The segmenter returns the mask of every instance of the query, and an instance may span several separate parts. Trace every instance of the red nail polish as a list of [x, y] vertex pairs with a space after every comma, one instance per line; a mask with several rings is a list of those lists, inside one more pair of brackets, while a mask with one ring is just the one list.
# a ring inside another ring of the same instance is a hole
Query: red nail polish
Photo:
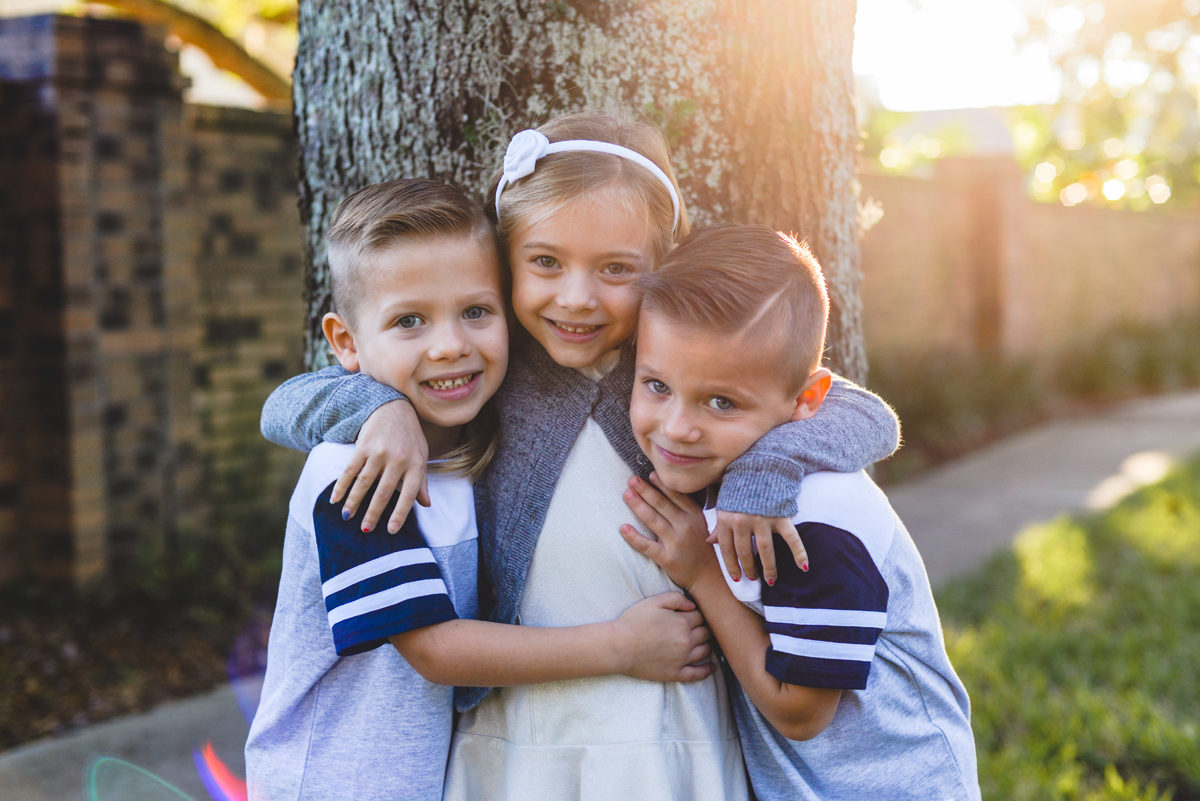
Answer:
[[735, 582], [739, 582], [740, 580], [740, 576], [738, 577], [732, 577], [733, 581]]
[[773, 579], [769, 579], [768, 578], [767, 583], [769, 586], [773, 586], [775, 582], [775, 580]]
[[804, 562], [801, 567], [802, 571], [806, 572], [809, 570], [809, 566], [807, 562]]
[[371, 527], [366, 525], [364, 525], [362, 529], [363, 533], [368, 533], [371, 531]]

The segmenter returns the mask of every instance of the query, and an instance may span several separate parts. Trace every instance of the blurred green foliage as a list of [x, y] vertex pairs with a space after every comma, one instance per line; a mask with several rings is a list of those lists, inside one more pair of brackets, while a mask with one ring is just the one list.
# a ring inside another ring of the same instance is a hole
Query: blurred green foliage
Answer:
[[1036, 367], [1032, 362], [969, 354], [931, 354], [918, 357], [879, 355], [871, 358], [869, 386], [893, 404], [902, 422], [904, 445], [893, 458], [876, 466], [878, 480], [896, 482], [1049, 417], [1143, 394], [1200, 386], [1200, 314], [1180, 317], [1163, 326], [1119, 325], [1089, 345], [1071, 350], [1046, 367]]
[[949, 654], [970, 695], [984, 799], [1116, 801], [1200, 799], [1200, 459], [1195, 459], [1155, 486], [1146, 488], [1103, 515], [1078, 519], [1062, 518], [1022, 532], [1013, 551], [996, 558], [976, 576], [949, 585], [937, 595]]
[[1028, 1], [1028, 30], [1024, 41], [1045, 45], [1062, 70], [1062, 103], [1050, 113], [1027, 110], [1023, 124], [1037, 127], [1039, 143], [1019, 154], [1031, 169], [1031, 192], [1036, 198], [1072, 204], [1084, 202], [1140, 209], [1156, 204], [1191, 205], [1200, 199], [1200, 106], [1196, 100], [1200, 82], [1200, 2], [1193, 0], [1035, 0]]

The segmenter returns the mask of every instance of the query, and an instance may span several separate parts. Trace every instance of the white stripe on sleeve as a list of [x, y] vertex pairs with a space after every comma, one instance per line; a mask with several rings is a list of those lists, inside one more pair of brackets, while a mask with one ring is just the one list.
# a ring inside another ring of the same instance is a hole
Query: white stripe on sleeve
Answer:
[[435, 559], [428, 548], [414, 548], [390, 553], [351, 568], [331, 578], [322, 584], [323, 597], [327, 598], [332, 594], [362, 581], [398, 568], [423, 563], [434, 563]]
[[803, 639], [772, 633], [770, 637], [772, 646], [775, 650], [799, 656], [821, 659], [832, 659], [865, 662], [872, 661], [875, 650], [875, 645], [853, 644]]
[[328, 612], [329, 621], [331, 628], [341, 621], [401, 603], [419, 597], [443, 594], [448, 595], [446, 586], [441, 578], [419, 580], [399, 585], [344, 604]]
[[880, 629], [886, 628], [887, 612], [855, 610], [824, 609], [764, 606], [764, 615], [767, 622], [794, 625], [817, 626], [852, 627]]

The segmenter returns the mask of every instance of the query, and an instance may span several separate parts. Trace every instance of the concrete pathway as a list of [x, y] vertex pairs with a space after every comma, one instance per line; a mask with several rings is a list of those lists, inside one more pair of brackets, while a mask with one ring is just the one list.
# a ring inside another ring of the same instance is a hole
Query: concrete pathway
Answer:
[[976, 452], [907, 483], [887, 488], [887, 495], [918, 546], [934, 586], [954, 576], [970, 572], [996, 551], [1009, 546], [1016, 534], [1028, 524], [1060, 515], [1107, 508], [1140, 486], [1158, 481], [1175, 461], [1200, 449], [1200, 390], [1130, 402], [1099, 416], [1050, 422]]
[[[1133, 402], [1092, 418], [1048, 423], [938, 469], [913, 482], [888, 488], [888, 495], [921, 550], [934, 585], [972, 570], [998, 549], [1006, 547], [1025, 525], [1063, 513], [1105, 508], [1138, 486], [1158, 480], [1173, 461], [1200, 449], [1200, 394], [1200, 390]], [[243, 748], [248, 728], [238, 703], [238, 693], [255, 693], [253, 685], [227, 686], [194, 699], [166, 704], [149, 713], [89, 727], [61, 737], [38, 742], [0, 755], [0, 800], [7, 801], [178, 801], [182, 797], [209, 801], [193, 763], [192, 751], [211, 740], [218, 756], [236, 776], [244, 776]], [[85, 792], [84, 775], [99, 757], [116, 757], [151, 773], [181, 791], [182, 796], [136, 770], [111, 761], [101, 764], [95, 794]]]

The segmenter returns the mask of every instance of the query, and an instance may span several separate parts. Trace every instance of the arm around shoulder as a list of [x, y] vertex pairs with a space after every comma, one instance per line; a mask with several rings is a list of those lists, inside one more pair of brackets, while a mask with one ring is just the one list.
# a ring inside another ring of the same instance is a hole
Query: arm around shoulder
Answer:
[[891, 455], [898, 448], [900, 433], [899, 421], [891, 407], [877, 395], [840, 377], [835, 378], [818, 412], [810, 418], [786, 423], [770, 431], [730, 465], [725, 474], [718, 501], [718, 508], [725, 511], [786, 518], [796, 512], [795, 502], [804, 474], [820, 471], [855, 472]]
[[276, 389], [264, 404], [260, 424], [263, 437], [276, 444], [307, 452], [323, 441], [353, 443], [362, 425], [375, 410], [386, 403], [406, 398], [403, 394], [364, 375], [350, 372], [339, 366], [293, 377]]

